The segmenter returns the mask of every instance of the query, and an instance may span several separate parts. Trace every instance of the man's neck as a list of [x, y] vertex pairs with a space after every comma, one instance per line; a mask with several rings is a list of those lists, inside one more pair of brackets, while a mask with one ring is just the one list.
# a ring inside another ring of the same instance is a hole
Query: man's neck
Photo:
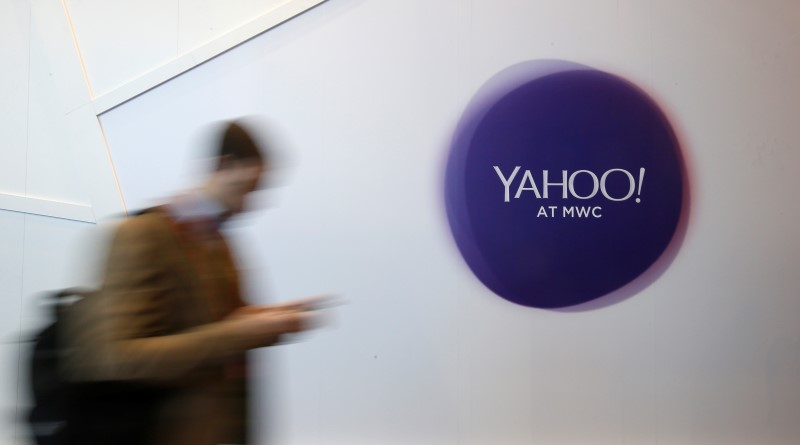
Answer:
[[211, 196], [203, 189], [195, 189], [175, 197], [168, 205], [169, 213], [178, 221], [182, 221], [186, 222], [196, 220], [216, 220], [222, 223], [228, 216], [228, 212], [222, 204]]

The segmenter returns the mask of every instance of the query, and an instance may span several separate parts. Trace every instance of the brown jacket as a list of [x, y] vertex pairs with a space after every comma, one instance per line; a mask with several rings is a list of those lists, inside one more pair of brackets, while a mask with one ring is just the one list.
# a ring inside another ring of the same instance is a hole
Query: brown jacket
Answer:
[[67, 365], [69, 375], [80, 381], [131, 381], [168, 387], [170, 396], [158, 405], [154, 428], [156, 445], [243, 444], [247, 442], [247, 397], [245, 355], [248, 344], [223, 319], [235, 309], [245, 304], [240, 297], [237, 271], [226, 242], [216, 229], [175, 224], [162, 209], [126, 219], [119, 226], [110, 246], [102, 287], [67, 324], [67, 334], [76, 349]]

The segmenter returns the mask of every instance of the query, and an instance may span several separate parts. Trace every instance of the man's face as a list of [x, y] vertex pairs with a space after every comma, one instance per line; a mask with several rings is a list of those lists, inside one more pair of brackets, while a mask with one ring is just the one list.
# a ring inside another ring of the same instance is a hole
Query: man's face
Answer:
[[247, 195], [258, 188], [264, 174], [265, 166], [263, 162], [259, 160], [233, 160], [227, 163], [224, 167], [217, 171], [222, 202], [229, 212], [233, 214], [239, 213], [244, 210], [245, 199]]

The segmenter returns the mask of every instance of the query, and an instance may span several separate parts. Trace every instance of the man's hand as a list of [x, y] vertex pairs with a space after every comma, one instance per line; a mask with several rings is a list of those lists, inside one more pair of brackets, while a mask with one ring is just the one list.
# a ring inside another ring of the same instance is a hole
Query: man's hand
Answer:
[[323, 294], [314, 296], [307, 297], [291, 301], [270, 305], [263, 305], [247, 306], [254, 311], [275, 311], [279, 312], [288, 311], [314, 311], [331, 308], [343, 304], [341, 300], [335, 296], [330, 294]]
[[312, 329], [321, 324], [321, 316], [318, 310], [324, 307], [329, 307], [333, 299], [329, 296], [317, 296], [275, 305], [256, 305], [240, 307], [223, 320], [232, 326], [238, 338], [245, 342], [246, 348], [253, 348], [267, 346], [277, 343], [284, 334], [296, 333]]

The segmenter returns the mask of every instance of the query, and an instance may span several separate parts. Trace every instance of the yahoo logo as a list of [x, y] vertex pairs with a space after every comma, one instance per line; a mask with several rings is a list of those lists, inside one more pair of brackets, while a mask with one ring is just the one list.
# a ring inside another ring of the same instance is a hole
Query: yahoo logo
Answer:
[[[598, 191], [602, 189], [602, 193], [608, 200], [615, 201], [622, 201], [626, 200], [632, 196], [636, 187], [636, 183], [632, 174], [624, 169], [610, 169], [601, 176], [599, 182], [597, 175], [588, 170], [577, 170], [569, 176], [567, 170], [562, 170], [562, 181], [559, 183], [552, 183], [548, 181], [548, 171], [544, 169], [542, 179], [544, 194], [540, 194], [539, 189], [536, 185], [530, 170], [526, 170], [517, 190], [516, 194], [513, 198], [519, 198], [523, 191], [533, 191], [538, 199], [548, 198], [548, 190], [552, 185], [561, 186], [562, 190], [562, 197], [565, 199], [570, 195], [575, 198], [580, 199], [589, 199], [597, 195]], [[610, 196], [606, 186], [608, 176], [614, 172], [619, 172], [624, 174], [629, 178], [630, 186], [628, 193], [624, 197], [616, 198]], [[575, 179], [577, 175], [582, 173], [589, 175], [593, 181], [593, 186], [592, 190], [588, 195], [582, 196], [575, 191]], [[501, 180], [505, 188], [505, 201], [509, 203], [509, 187], [520, 168], [518, 165], [511, 174], [509, 178], [505, 177], [498, 166], [493, 166]], [[641, 185], [645, 170], [641, 167], [640, 174], [639, 190], [641, 190]], [[641, 202], [638, 197], [636, 202]]]
[[633, 283], [658, 261], [674, 240], [676, 231], [686, 215], [687, 189], [681, 151], [672, 127], [656, 103], [638, 87], [620, 77], [581, 65], [560, 61], [537, 61], [520, 64], [498, 74], [480, 90], [463, 115], [454, 136], [445, 173], [445, 201], [448, 219], [458, 249], [477, 278], [497, 295], [521, 305], [544, 308], [561, 308], [593, 301]]

